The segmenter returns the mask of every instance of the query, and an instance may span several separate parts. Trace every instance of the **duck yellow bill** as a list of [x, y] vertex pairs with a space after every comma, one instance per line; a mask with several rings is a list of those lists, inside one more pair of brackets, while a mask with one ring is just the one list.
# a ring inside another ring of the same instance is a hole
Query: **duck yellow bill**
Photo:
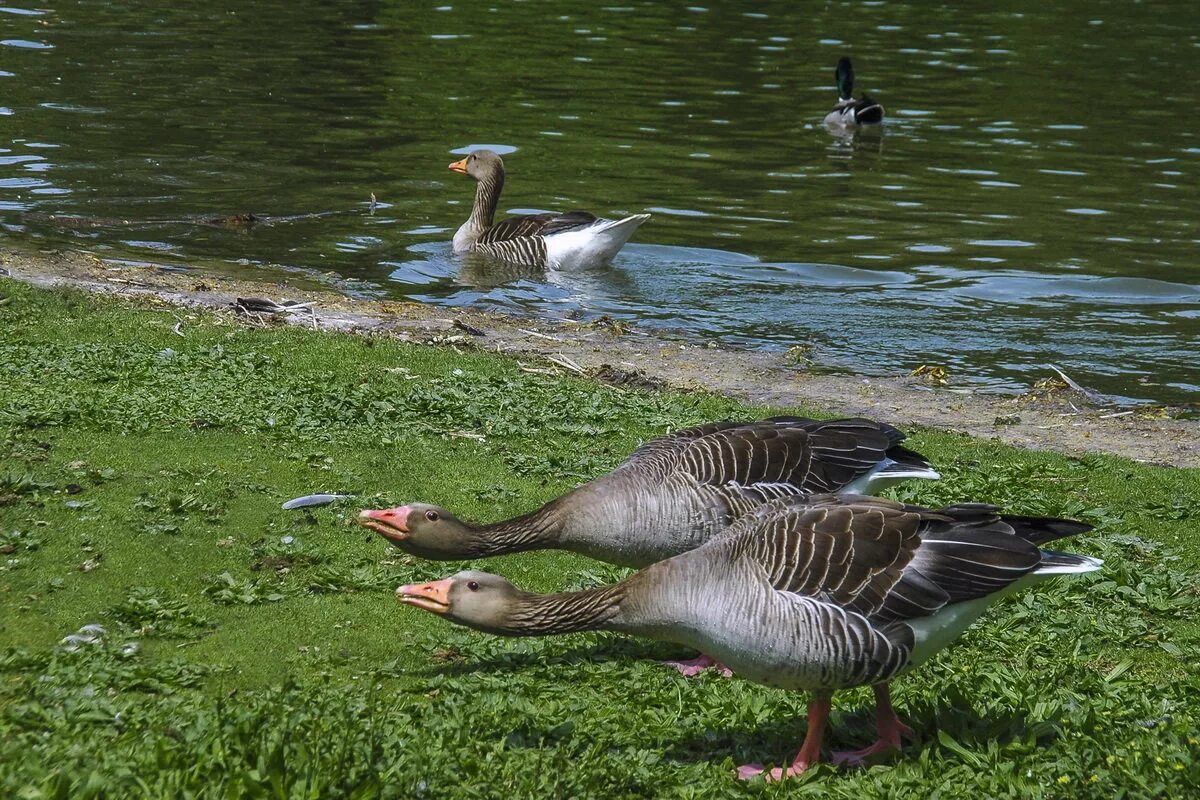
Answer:
[[463, 159], [449, 164], [449, 169], [458, 173], [467, 174], [467, 159], [465, 156]]
[[454, 579], [447, 578], [429, 583], [402, 585], [396, 591], [396, 595], [399, 602], [417, 607], [435, 613], [446, 613], [450, 607], [450, 600], [449, 595]]

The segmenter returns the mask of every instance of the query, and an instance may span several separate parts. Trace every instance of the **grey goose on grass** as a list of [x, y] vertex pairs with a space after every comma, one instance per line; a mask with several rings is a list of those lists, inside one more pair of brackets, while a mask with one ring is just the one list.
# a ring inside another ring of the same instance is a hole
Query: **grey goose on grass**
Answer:
[[884, 107], [866, 94], [856, 101], [852, 96], [854, 81], [854, 73], [850, 58], [842, 57], [836, 66], [835, 77], [839, 99], [833, 110], [828, 113], [824, 119], [824, 124], [828, 127], [844, 131], [856, 129], [860, 126], [882, 123], [884, 116]]
[[458, 228], [453, 238], [454, 253], [479, 253], [510, 262], [554, 269], [586, 269], [608, 264], [641, 224], [650, 218], [650, 214], [638, 214], [614, 221], [583, 211], [574, 211], [511, 216], [497, 223], [494, 219], [506, 175], [503, 160], [494, 151], [477, 150], [448, 166], [450, 170], [470, 176], [478, 183], [470, 218]]
[[816, 420], [798, 417], [777, 417], [752, 422], [714, 421], [647, 441], [610, 473], [581, 486], [527, 514], [482, 526], [461, 521], [448, 509], [421, 503], [359, 513], [359, 522], [407, 552], [427, 559], [460, 560], [538, 549], [565, 549], [621, 566], [642, 567], [695, 548], [726, 528], [740, 515], [776, 497], [844, 491], [865, 494], [909, 478], [940, 478], [924, 457], [900, 445], [906, 436], [891, 425], [864, 419]]
[[[377, 532], [397, 546], [417, 556], [434, 559], [468, 559], [535, 549], [566, 549], [622, 566], [642, 567], [695, 548], [726, 529], [737, 517], [771, 499], [785, 496], [843, 491], [869, 493], [910, 478], [935, 479], [939, 477], [924, 457], [900, 445], [905, 435], [890, 425], [863, 419], [820, 421], [795, 417], [780, 417], [748, 423], [716, 422], [675, 432], [644, 444], [613, 472], [584, 485], [528, 514], [488, 525], [471, 525], [441, 507], [415, 503], [390, 509], [361, 511], [359, 523]], [[668, 664], [688, 678], [717, 663], [707, 655]]]
[[[902, 735], [912, 734], [892, 709], [887, 685], [953, 641], [997, 599], [1050, 577], [1096, 571], [1103, 563], [1094, 558], [1040, 549], [1044, 543], [1090, 530], [1090, 525], [1070, 520], [1004, 515], [988, 504], [964, 504], [933, 510], [871, 497], [828, 495], [774, 499], [740, 518], [727, 532], [698, 548], [647, 567], [618, 583], [576, 592], [537, 594], [520, 590], [501, 577], [469, 570], [442, 580], [398, 587], [398, 600], [480, 631], [507, 636], [546, 635], [593, 630], [619, 631], [687, 645], [718, 656], [740, 676], [768, 686], [812, 692], [805, 739], [792, 764], [767, 772], [769, 781], [799, 774], [819, 760], [833, 691], [867, 684], [876, 688], [878, 741], [860, 751], [834, 754], [835, 763], [860, 764], [899, 748]], [[745, 780], [765, 771], [762, 764], [740, 766], [737, 776]]]

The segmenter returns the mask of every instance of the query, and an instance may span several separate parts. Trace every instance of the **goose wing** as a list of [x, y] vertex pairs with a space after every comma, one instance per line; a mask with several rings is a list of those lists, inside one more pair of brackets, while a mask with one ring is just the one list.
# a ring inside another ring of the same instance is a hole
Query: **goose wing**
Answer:
[[790, 498], [773, 501], [740, 518], [730, 529], [728, 541], [734, 556], [757, 566], [773, 590], [810, 597], [857, 613], [879, 624], [929, 615], [950, 603], [979, 598], [1007, 587], [1043, 564], [1039, 543], [1089, 530], [1090, 525], [1069, 520], [1001, 515], [993, 505], [963, 504], [933, 510], [878, 498], [822, 495], [808, 498]]
[[593, 214], [583, 211], [569, 211], [564, 213], [546, 213], [511, 216], [492, 226], [477, 240], [477, 244], [492, 244], [522, 238], [536, 236], [544, 236], [590, 226], [599, 219]]
[[892, 426], [861, 419], [820, 421], [799, 417], [778, 417], [750, 423], [717, 422], [676, 432], [649, 442], [633, 453], [620, 468], [640, 470], [657, 479], [683, 474], [701, 486], [774, 486], [787, 493], [835, 491], [878, 466], [890, 453], [924, 459], [896, 446], [905, 436]]

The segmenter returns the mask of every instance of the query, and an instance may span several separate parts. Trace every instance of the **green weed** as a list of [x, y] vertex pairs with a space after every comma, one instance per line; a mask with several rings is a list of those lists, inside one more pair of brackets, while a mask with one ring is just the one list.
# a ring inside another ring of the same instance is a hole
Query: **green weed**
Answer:
[[[1200, 475], [1104, 457], [1070, 458], [930, 431], [914, 431], [910, 444], [931, 458], [946, 477], [896, 488], [899, 498], [934, 505], [966, 500], [995, 502], [1014, 513], [1076, 515], [1098, 526], [1065, 546], [1106, 559], [1097, 575], [1049, 583], [999, 604], [955, 646], [895, 685], [896, 703], [919, 737], [893, 762], [855, 773], [822, 766], [783, 786], [733, 781], [736, 763], [791, 759], [802, 737], [805, 697], [711, 676], [688, 682], [654, 661], [685, 654], [672, 647], [603, 633], [532, 641], [486, 637], [399, 606], [390, 596], [397, 584], [439, 578], [470, 565], [499, 572], [534, 590], [581, 588], [617, 580], [627, 571], [563, 553], [529, 553], [469, 564], [415, 560], [352, 524], [357, 508], [434, 501], [472, 519], [491, 520], [523, 512], [613, 467], [641, 440], [703, 420], [809, 410], [751, 408], [704, 394], [645, 393], [527, 373], [498, 356], [289, 329], [249, 330], [201, 313], [177, 336], [168, 312], [0, 280], [9, 301], [0, 310], [0, 669], [0, 797], [427, 797], [714, 798], [743, 796], [1081, 798], [1194, 797], [1200, 787], [1200, 537], [1194, 524]], [[873, 738], [868, 689], [838, 695], [828, 746], [858, 748]], [[279, 502], [314, 490], [353, 494], [355, 500], [301, 512], [282, 512]], [[94, 622], [103, 634], [77, 633]]]

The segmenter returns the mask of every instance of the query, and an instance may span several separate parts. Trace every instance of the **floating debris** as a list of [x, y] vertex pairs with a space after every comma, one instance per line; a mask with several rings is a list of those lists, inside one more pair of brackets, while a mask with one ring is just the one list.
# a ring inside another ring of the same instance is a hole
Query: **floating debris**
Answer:
[[926, 382], [932, 385], [939, 386], [946, 386], [948, 378], [948, 371], [946, 367], [939, 365], [923, 365], [909, 373], [913, 377], [921, 378]]
[[304, 311], [311, 312], [314, 303], [286, 300], [280, 303], [267, 298], [257, 297], [243, 298], [239, 297], [231, 304], [236, 312], [243, 313], [259, 313], [274, 314], [295, 313]]
[[547, 355], [545, 359], [558, 366], [580, 375], [585, 375], [586, 372], [579, 364], [569, 357], [561, 353], [555, 354]]
[[281, 507], [284, 510], [290, 510], [329, 505], [339, 500], [353, 497], [353, 495], [334, 494], [326, 493], [318, 493], [295, 498], [283, 503]]
[[607, 363], [587, 370], [587, 374], [591, 377], [606, 384], [623, 388], [629, 388], [647, 391], [661, 391], [667, 388], [666, 382], [658, 378], [648, 375], [638, 368], [628, 370]]
[[1112, 399], [1105, 395], [1095, 390], [1083, 386], [1075, 381], [1054, 364], [1047, 364], [1048, 367], [1055, 371], [1066, 384], [1073, 390], [1083, 396], [1084, 399], [1094, 404], [1101, 405], [1113, 405]]
[[478, 328], [476, 328], [457, 319], [455, 319], [452, 323], [454, 327], [471, 335], [471, 336], [482, 337], [486, 335], [484, 331]]

